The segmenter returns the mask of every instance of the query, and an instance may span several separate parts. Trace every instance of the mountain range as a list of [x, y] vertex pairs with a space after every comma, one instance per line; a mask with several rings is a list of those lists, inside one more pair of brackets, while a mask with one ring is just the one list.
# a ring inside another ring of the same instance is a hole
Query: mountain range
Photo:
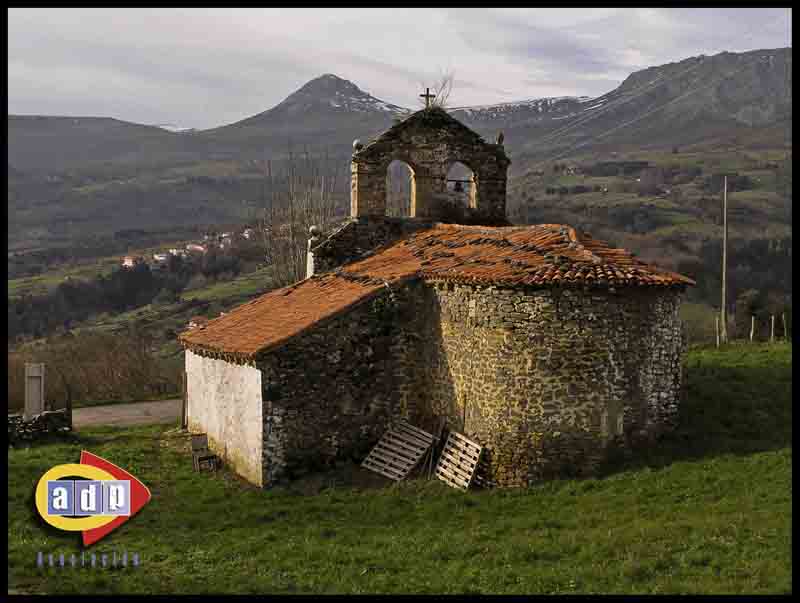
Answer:
[[[512, 154], [538, 155], [571, 146], [641, 140], [645, 134], [663, 139], [664, 144], [685, 143], [726, 127], [759, 127], [791, 118], [791, 48], [697, 57], [632, 73], [617, 89], [599, 97], [557, 97], [472, 107], [453, 107], [452, 115], [483, 134], [492, 137], [502, 128]], [[8, 115], [9, 163], [18, 169], [50, 172], [80, 167], [93, 162], [164, 162], [218, 158], [239, 158], [283, 153], [288, 143], [341, 150], [356, 137], [364, 138], [379, 132], [412, 110], [373, 97], [353, 83], [330, 73], [312, 80], [271, 109], [232, 124], [206, 130], [183, 131], [131, 123], [111, 118]], [[563, 136], [544, 136], [563, 129]]]
[[[9, 239], [37, 239], [52, 226], [51, 217], [63, 224], [78, 223], [113, 232], [130, 212], [116, 209], [135, 198], [141, 215], [134, 220], [139, 228], [172, 219], [207, 221], [237, 214], [217, 205], [229, 198], [255, 194], [255, 188], [244, 182], [244, 168], [226, 172], [234, 181], [228, 191], [192, 186], [192, 180], [175, 175], [191, 173], [214, 178], [221, 165], [249, 165], [254, 160], [283, 158], [289, 148], [329, 152], [345, 173], [353, 139], [368, 140], [407, 115], [413, 110], [373, 97], [353, 83], [330, 73], [313, 79], [271, 109], [231, 124], [201, 131], [137, 124], [109, 117], [8, 116], [9, 212]], [[502, 130], [512, 162], [512, 179], [539, 164], [584, 153], [633, 148], [668, 148], [720, 137], [730, 139], [758, 134], [777, 144], [791, 145], [791, 47], [696, 57], [631, 73], [619, 87], [599, 97], [556, 97], [480, 106], [448, 108], [452, 115], [491, 140]], [[180, 200], [167, 215], [156, 207], [167, 198]], [[186, 214], [195, 203], [207, 208]], [[100, 223], [85, 214], [94, 211]], [[74, 228], [61, 228], [60, 233], [75, 232]]]

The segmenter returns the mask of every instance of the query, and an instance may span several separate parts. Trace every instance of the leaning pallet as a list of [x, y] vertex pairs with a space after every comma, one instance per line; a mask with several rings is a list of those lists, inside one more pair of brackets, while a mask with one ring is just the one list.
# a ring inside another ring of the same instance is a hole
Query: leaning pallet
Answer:
[[468, 439], [462, 434], [451, 431], [448, 435], [447, 440], [437, 463], [435, 471], [435, 476], [452, 487], [466, 491], [473, 483], [478, 465], [481, 458], [482, 446]]
[[387, 431], [362, 463], [363, 467], [397, 481], [405, 479], [429, 450], [434, 440], [434, 436], [403, 421], [394, 425]]

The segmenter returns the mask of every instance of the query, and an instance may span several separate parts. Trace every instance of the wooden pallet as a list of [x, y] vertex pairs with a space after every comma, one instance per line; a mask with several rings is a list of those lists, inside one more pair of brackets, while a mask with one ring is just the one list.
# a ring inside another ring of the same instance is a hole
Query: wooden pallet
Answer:
[[483, 447], [459, 433], [451, 431], [436, 465], [435, 476], [452, 487], [466, 491], [472, 485], [481, 456]]
[[387, 431], [362, 463], [363, 467], [397, 481], [404, 480], [429, 450], [434, 440], [434, 436], [403, 421], [394, 425]]

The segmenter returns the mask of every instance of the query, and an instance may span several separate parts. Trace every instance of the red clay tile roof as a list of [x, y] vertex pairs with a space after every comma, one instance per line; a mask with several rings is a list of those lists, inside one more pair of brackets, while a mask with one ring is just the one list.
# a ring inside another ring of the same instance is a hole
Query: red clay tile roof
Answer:
[[180, 335], [181, 344], [192, 350], [214, 352], [250, 359], [260, 352], [276, 347], [321, 320], [332, 317], [365, 300], [386, 286], [403, 280], [421, 278], [427, 281], [445, 281], [506, 286], [587, 286], [610, 287], [639, 286], [685, 286], [695, 284], [690, 278], [637, 261], [628, 251], [614, 248], [585, 234], [579, 234], [571, 227], [553, 224], [505, 228], [440, 224], [389, 245], [362, 259], [330, 272], [317, 275], [289, 287], [270, 292], [238, 307], [227, 314]]

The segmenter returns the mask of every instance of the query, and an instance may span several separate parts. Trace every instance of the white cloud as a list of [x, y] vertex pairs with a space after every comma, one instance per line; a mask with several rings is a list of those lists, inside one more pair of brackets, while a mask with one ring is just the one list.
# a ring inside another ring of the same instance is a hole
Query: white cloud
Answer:
[[441, 69], [454, 69], [457, 81], [451, 101], [458, 105], [485, 104], [541, 96], [569, 94], [599, 95], [619, 84], [631, 71], [704, 53], [790, 46], [790, 9], [599, 8], [407, 9], [146, 8], [94, 9], [9, 9], [9, 113], [105, 115], [145, 123], [177, 123], [184, 126], [211, 127], [256, 114], [276, 104], [311, 78], [330, 72], [345, 77], [379, 98], [414, 108], [422, 81], [433, 81]]

